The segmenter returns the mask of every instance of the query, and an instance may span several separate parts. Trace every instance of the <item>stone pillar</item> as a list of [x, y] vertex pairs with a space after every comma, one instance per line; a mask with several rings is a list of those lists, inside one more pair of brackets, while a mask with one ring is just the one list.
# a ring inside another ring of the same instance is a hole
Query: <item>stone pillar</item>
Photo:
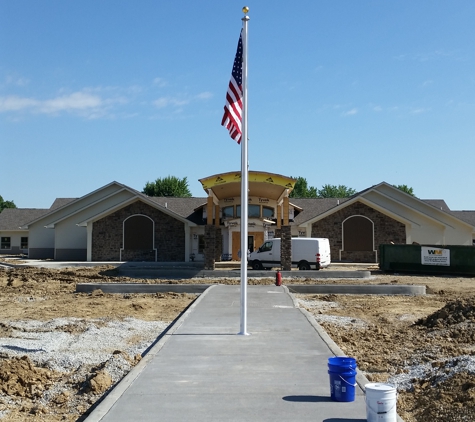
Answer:
[[291, 226], [287, 225], [286, 226], [282, 226], [281, 231], [281, 266], [283, 271], [290, 271], [291, 269]]
[[204, 268], [208, 270], [215, 270], [216, 242], [216, 227], [212, 225], [208, 224], [205, 227], [205, 232], [204, 239], [205, 243], [204, 250]]

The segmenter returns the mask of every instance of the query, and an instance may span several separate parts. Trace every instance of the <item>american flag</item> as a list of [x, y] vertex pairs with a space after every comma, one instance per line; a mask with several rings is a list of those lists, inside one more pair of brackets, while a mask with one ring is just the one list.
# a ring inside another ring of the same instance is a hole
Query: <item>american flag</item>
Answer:
[[241, 142], [242, 132], [241, 126], [242, 120], [242, 110], [243, 106], [242, 101], [243, 97], [242, 82], [242, 66], [243, 58], [242, 31], [241, 33], [234, 62], [230, 81], [226, 96], [226, 103], [224, 107], [224, 114], [222, 120], [221, 125], [227, 128], [231, 137], [239, 144]]

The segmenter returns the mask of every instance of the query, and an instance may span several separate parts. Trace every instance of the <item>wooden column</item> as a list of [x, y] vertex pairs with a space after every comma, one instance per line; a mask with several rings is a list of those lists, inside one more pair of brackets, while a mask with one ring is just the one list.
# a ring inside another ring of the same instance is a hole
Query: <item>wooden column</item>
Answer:
[[220, 209], [219, 205], [215, 205], [214, 207], [215, 213], [215, 226], [218, 227], [220, 226], [220, 219], [219, 217], [220, 213]]
[[277, 205], [277, 229], [280, 229], [282, 225], [282, 217], [281, 206], [279, 205]]
[[288, 226], [289, 224], [289, 199], [288, 197], [284, 197], [283, 200], [283, 224], [284, 226]]
[[208, 225], [212, 225], [213, 223], [213, 208], [214, 204], [213, 202], [213, 198], [209, 196], [207, 199], [207, 223]]

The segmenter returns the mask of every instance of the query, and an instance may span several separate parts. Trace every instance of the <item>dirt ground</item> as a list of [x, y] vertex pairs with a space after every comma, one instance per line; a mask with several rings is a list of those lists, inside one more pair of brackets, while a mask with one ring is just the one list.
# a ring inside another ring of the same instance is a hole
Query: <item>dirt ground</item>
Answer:
[[[475, 421], [475, 296], [474, 291], [475, 277], [428, 276], [380, 273], [376, 268], [369, 268], [374, 276], [369, 280], [341, 280], [283, 279], [284, 284], [415, 284], [428, 286], [426, 296], [319, 295], [297, 295], [301, 305], [314, 315], [317, 320], [345, 353], [356, 358], [359, 367], [371, 382], [390, 382], [398, 386], [397, 412], [407, 422], [418, 421]], [[19, 321], [50, 321], [56, 318], [72, 318], [61, 330], [72, 332], [83, 330], [86, 321], [115, 321], [133, 318], [138, 320], [171, 322], [195, 299], [196, 295], [180, 294], [105, 294], [98, 290], [88, 295], [75, 293], [76, 283], [94, 282], [205, 283], [238, 284], [239, 279], [143, 280], [118, 277], [113, 267], [50, 269], [26, 267], [9, 269], [0, 267], [0, 341], [16, 336], [13, 325]], [[38, 363], [26, 352], [22, 357], [4, 352], [0, 354], [0, 421], [80, 421], [94, 403], [113, 386], [114, 381], [107, 371], [106, 363], [91, 366], [81, 371], [59, 372]], [[140, 360], [140, 355], [131, 356], [119, 349], [112, 353], [122, 358], [132, 367]], [[275, 279], [253, 279], [250, 271], [248, 284], [273, 284]], [[362, 267], [343, 269], [368, 269]]]

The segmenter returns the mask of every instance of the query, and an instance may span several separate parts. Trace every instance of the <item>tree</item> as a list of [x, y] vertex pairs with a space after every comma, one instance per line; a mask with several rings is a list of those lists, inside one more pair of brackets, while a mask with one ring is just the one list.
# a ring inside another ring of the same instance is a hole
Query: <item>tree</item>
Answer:
[[17, 208], [13, 201], [4, 201], [3, 197], [0, 194], [0, 212], [1, 212], [6, 208]]
[[322, 189], [318, 189], [318, 198], [344, 198], [349, 197], [357, 193], [355, 190], [344, 185], [332, 185], [327, 184], [322, 186]]
[[289, 197], [294, 198], [316, 198], [317, 196], [317, 190], [316, 188], [311, 186], [309, 187], [306, 179], [302, 177], [297, 177], [296, 182], [293, 189], [290, 194]]
[[415, 195], [412, 187], [408, 187], [408, 186], [404, 184], [405, 185], [392, 185], [396, 188], [410, 195], [415, 197]]
[[160, 178], [156, 179], [155, 182], [147, 182], [143, 190], [143, 193], [149, 196], [160, 197], [191, 197], [192, 195], [189, 189], [188, 184], [187, 177], [180, 179], [174, 176], [166, 176], [168, 177]]

